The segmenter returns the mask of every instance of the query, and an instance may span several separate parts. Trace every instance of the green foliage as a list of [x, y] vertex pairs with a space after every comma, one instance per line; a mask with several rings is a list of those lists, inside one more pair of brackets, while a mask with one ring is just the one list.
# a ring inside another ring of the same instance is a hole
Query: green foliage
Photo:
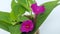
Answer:
[[0, 28], [1, 28], [9, 32], [9, 26], [12, 24], [9, 24], [3, 21], [0, 21]]
[[18, 25], [10, 26], [9, 29], [10, 33], [13, 34], [21, 34], [20, 29], [20, 24], [16, 24]]
[[31, 4], [35, 3], [35, 0], [16, 0], [19, 2], [17, 3], [21, 5], [29, 11], [31, 11], [30, 7], [31, 5]]
[[28, 34], [33, 34], [37, 31], [35, 30], [39, 30], [38, 29], [41, 25], [46, 19], [51, 12], [53, 8], [54, 9], [57, 5], [57, 1], [51, 1], [53, 2], [48, 2], [42, 5], [46, 6], [45, 7], [45, 12], [44, 13], [37, 16], [37, 19], [34, 30]]
[[10, 14], [6, 12], [1, 12], [0, 10], [0, 21], [5, 21], [3, 22], [10, 23], [11, 22], [10, 18], [9, 14], [10, 16]]
[[[24, 15], [25, 11], [29, 10], [27, 11], [31, 11], [31, 7], [30, 9], [31, 4], [35, 3], [35, 0], [34, 1], [32, 0], [17, 0], [17, 4], [15, 1], [16, 0], [12, 0], [11, 7], [12, 11], [11, 9], [11, 13], [3, 12], [0, 11], [0, 28], [1, 28], [11, 33], [12, 34], [21, 34], [20, 27], [21, 24], [18, 24], [23, 21], [28, 19], [26, 16], [22, 16], [23, 13]], [[45, 20], [51, 12], [53, 8], [55, 8], [57, 5], [57, 1], [51, 1], [53, 2], [49, 2], [42, 4], [44, 5], [46, 9], [44, 13], [37, 16], [37, 19], [34, 30], [31, 32], [27, 34], [34, 34], [36, 31], [41, 25]], [[18, 22], [19, 22], [19, 23], [18, 23]]]
[[19, 21], [22, 22], [25, 20], [28, 20], [28, 18], [24, 16], [19, 16], [17, 20], [18, 20], [19, 23]]
[[[20, 5], [15, 2], [15, 0], [12, 0], [12, 4], [11, 7], [12, 5], [12, 10], [10, 14], [11, 20], [14, 21], [20, 21], [17, 19], [21, 17], [18, 17], [25, 13], [26, 9]], [[13, 25], [17, 23], [17, 22], [11, 24], [13, 24]]]

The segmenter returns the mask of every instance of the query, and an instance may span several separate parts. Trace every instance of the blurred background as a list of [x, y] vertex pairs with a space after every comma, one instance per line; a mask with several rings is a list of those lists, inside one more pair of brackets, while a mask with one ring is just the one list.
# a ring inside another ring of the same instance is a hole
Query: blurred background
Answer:
[[[39, 33], [42, 34], [60, 34], [60, 5], [58, 5], [58, 6], [53, 9], [55, 10], [52, 10], [52, 11], [48, 17], [40, 27], [39, 29]], [[13, 0], [0, 0], [0, 11], [10, 12], [11, 10], [11, 1]], [[54, 0], [37, 0], [35, 1], [39, 4], [38, 5], [44, 4], [43, 3], [51, 1], [56, 1]], [[10, 34], [10, 33], [0, 28], [0, 34]], [[57, 4], [60, 3], [59, 1]]]

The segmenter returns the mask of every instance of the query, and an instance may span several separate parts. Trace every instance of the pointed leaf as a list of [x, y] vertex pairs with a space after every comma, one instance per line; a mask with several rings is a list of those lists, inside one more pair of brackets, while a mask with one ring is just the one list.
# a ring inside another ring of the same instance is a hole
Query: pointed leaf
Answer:
[[46, 6], [45, 7], [46, 11], [44, 13], [37, 16], [37, 22], [36, 22], [34, 30], [28, 34], [34, 34], [38, 29], [41, 25], [46, 19], [51, 12], [57, 5], [57, 1], [51, 1], [53, 2], [48, 2], [42, 5]]
[[5, 21], [3, 22], [10, 23], [11, 25], [10, 14], [6, 12], [1, 12], [0, 10], [0, 21]]
[[5, 30], [9, 32], [9, 26], [11, 25], [3, 21], [0, 21], [0, 29], [1, 27], [4, 31]]
[[18, 4], [22, 5], [24, 7], [29, 11], [31, 11], [30, 7], [31, 5], [31, 4], [35, 3], [35, 0], [17, 0], [18, 2]]
[[[10, 14], [11, 20], [14, 21], [19, 21], [17, 20], [19, 15], [20, 17], [24, 12], [25, 14], [25, 11], [26, 9], [20, 5], [18, 5], [15, 1], [15, 0], [14, 1], [12, 0], [12, 4], [11, 7], [12, 5], [12, 10]], [[18, 22], [12, 22], [13, 25], [17, 23]]]
[[21, 34], [20, 29], [20, 25], [13, 25], [15, 26], [10, 26], [9, 29], [10, 33], [13, 34]]
[[28, 20], [28, 18], [24, 16], [19, 16], [17, 20], [19, 21], [17, 22], [23, 22], [24, 20]]

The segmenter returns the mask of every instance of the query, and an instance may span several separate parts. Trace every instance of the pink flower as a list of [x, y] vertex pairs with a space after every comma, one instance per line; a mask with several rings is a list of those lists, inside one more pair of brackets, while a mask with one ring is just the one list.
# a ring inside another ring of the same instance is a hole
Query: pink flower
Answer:
[[33, 22], [30, 20], [25, 20], [27, 21], [23, 21], [22, 25], [21, 23], [21, 29], [20, 27], [21, 32], [28, 32], [33, 30], [34, 26]]
[[37, 3], [33, 4], [32, 3], [31, 7], [33, 11], [36, 15], [43, 13], [44, 13], [45, 9], [46, 8], [42, 5], [43, 6], [37, 6]]

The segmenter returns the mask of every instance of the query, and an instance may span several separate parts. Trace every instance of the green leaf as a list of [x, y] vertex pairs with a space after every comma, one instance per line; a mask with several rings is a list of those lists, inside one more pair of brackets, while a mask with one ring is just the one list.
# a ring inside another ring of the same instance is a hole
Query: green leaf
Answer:
[[20, 29], [20, 24], [12, 26], [9, 27], [9, 29], [10, 33], [13, 34], [21, 34]]
[[5, 21], [3, 22], [10, 23], [11, 25], [10, 14], [6, 12], [1, 12], [0, 10], [0, 21]]
[[17, 3], [16, 4], [15, 0], [12, 0], [11, 5], [12, 10], [16, 5]]
[[[10, 16], [12, 20], [12, 21], [16, 21], [14, 20], [18, 21], [17, 18], [18, 20], [18, 16], [23, 16], [21, 15], [25, 13], [25, 10], [22, 6], [18, 5], [14, 7], [14, 10], [13, 8], [11, 14], [10, 12]], [[14, 24], [14, 23], [13, 22], [13, 24]]]
[[18, 2], [18, 4], [22, 5], [24, 7], [29, 11], [31, 11], [30, 7], [31, 5], [31, 4], [35, 3], [35, 0], [17, 0]]
[[[16, 18], [15, 13], [15, 9], [16, 11], [18, 7], [17, 6], [17, 2], [16, 4], [15, 0], [12, 0], [11, 5], [11, 10], [12, 8], [10, 15], [12, 20], [15, 20]], [[17, 10], [16, 12], [18, 12]], [[14, 11], [13, 12], [13, 10], [14, 10]]]
[[24, 20], [28, 20], [28, 18], [24, 16], [19, 16], [17, 20], [19, 21], [17, 22], [23, 22]]
[[[25, 13], [26, 9], [20, 5], [18, 5], [15, 1], [15, 0], [14, 1], [12, 0], [12, 4], [11, 7], [12, 5], [12, 10], [10, 14], [11, 20], [14, 21], [18, 21], [17, 18], [18, 20], [18, 16], [20, 16]], [[16, 22], [12, 22], [13, 25], [17, 23]]]
[[44, 13], [37, 16], [37, 22], [36, 22], [34, 30], [28, 34], [34, 34], [38, 29], [41, 25], [46, 19], [53, 9], [58, 5], [57, 2], [58, 1], [51, 1], [53, 2], [48, 2], [44, 4], [42, 5], [44, 5], [46, 10], [45, 11]]
[[0, 29], [1, 27], [4, 31], [5, 30], [9, 32], [9, 26], [11, 25], [3, 21], [0, 21]]

